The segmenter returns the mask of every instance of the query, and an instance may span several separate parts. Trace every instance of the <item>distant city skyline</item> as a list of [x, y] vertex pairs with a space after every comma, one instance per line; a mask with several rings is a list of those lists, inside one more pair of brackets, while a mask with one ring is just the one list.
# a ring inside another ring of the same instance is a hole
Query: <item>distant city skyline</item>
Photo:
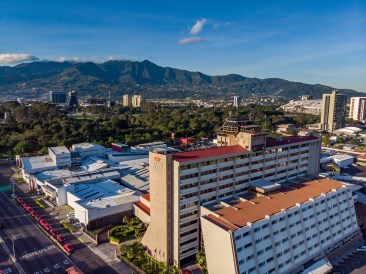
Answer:
[[202, 72], [211, 75], [221, 75], [234, 73], [249, 77], [268, 78], [280, 78], [312, 84], [318, 83], [338, 88], [349, 88], [366, 93], [366, 1], [361, 0], [347, 1], [219, 1], [202, 2], [186, 1], [179, 4], [165, 1], [141, 1], [137, 3], [113, 1], [68, 1], [57, 2], [39, 0], [34, 2], [15, 0], [0, 2], [1, 13], [0, 18], [0, 65], [13, 65], [23, 62], [41, 60], [59, 60], [92, 61], [99, 62], [116, 59], [141, 60], [147, 59], [159, 65]]

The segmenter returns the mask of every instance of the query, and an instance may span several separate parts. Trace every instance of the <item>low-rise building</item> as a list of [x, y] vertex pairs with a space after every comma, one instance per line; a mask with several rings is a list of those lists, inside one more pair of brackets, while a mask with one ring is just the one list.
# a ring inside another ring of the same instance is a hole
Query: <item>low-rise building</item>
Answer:
[[85, 142], [85, 143], [74, 144], [72, 145], [72, 149], [74, 152], [78, 152], [81, 158], [83, 159], [89, 157], [105, 157], [106, 151], [105, 147], [94, 143], [89, 142]]
[[91, 229], [111, 224], [120, 224], [121, 220], [124, 216], [131, 216], [133, 213], [133, 204], [139, 200], [140, 193], [125, 187], [111, 180], [89, 184], [85, 183], [79, 184], [75, 184], [68, 188], [67, 193], [67, 204], [74, 209], [75, 217], [82, 223], [86, 225]]
[[316, 115], [320, 115], [321, 113], [321, 105], [322, 101], [321, 99], [317, 100], [310, 100], [290, 101], [290, 102], [286, 104], [281, 106], [282, 109], [287, 112], [292, 113], [303, 113]]
[[59, 168], [70, 167], [71, 165], [71, 154], [69, 150], [64, 146], [61, 146], [57, 147], [49, 147], [48, 149], [49, 155], [50, 157], [57, 166]]

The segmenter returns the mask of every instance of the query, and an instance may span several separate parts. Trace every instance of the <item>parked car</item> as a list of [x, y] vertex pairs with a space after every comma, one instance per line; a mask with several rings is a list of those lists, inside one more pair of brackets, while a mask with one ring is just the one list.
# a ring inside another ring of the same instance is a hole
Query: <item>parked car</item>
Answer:
[[361, 251], [365, 252], [366, 250], [366, 246], [362, 246], [362, 247], [356, 249], [357, 251]]
[[17, 195], [13, 193], [12, 195], [11, 193], [11, 197], [14, 199], [18, 198], [17, 197]]
[[191, 272], [189, 270], [185, 269], [183, 269], [183, 274], [191, 274]]
[[51, 228], [49, 232], [52, 236], [57, 237], [55, 236], [59, 234], [59, 232], [53, 228]]
[[45, 222], [46, 221], [42, 218], [40, 218], [39, 221], [39, 223], [43, 226]]
[[43, 226], [48, 232], [52, 227], [49, 223], [46, 222]]
[[72, 252], [73, 250], [73, 246], [72, 248], [71, 244], [67, 243], [63, 245], [65, 249], [69, 252]]
[[57, 241], [61, 243], [65, 241], [65, 238], [61, 235], [59, 235], [56, 237]]
[[17, 197], [16, 200], [18, 203], [22, 203], [24, 201], [19, 197]]
[[34, 218], [37, 222], [38, 221], [40, 220], [40, 216], [36, 214], [35, 214]]
[[36, 214], [36, 212], [35, 211], [31, 211], [30, 214], [30, 216], [34, 218]]

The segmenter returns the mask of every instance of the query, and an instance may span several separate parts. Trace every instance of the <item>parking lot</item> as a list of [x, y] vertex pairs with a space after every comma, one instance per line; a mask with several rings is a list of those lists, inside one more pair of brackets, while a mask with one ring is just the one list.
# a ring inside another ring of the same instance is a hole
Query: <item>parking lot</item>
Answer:
[[333, 272], [334, 274], [338, 273], [343, 274], [365, 274], [366, 272], [366, 252], [364, 251], [355, 251], [349, 256], [341, 263], [337, 266], [335, 266]]

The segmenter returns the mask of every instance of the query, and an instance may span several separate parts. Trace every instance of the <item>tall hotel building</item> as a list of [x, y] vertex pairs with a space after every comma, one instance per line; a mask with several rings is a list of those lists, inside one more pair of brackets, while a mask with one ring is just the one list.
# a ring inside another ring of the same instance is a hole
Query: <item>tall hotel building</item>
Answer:
[[[214, 203], [225, 203], [225, 200], [235, 198], [244, 201], [250, 185], [257, 182], [267, 182], [271, 184], [281, 183], [293, 179], [318, 176], [321, 141], [317, 136], [270, 138], [262, 128], [246, 117], [228, 118], [218, 132], [218, 147], [186, 152], [174, 153], [156, 150], [149, 153], [150, 173], [150, 224], [142, 240], [143, 244], [147, 246], [150, 254], [165, 262], [179, 265], [185, 260], [192, 258], [206, 241], [205, 236], [202, 240], [202, 228], [200, 220], [208, 212], [205, 208]], [[231, 226], [232, 231], [236, 231], [236, 226]], [[210, 265], [210, 256], [207, 261]], [[216, 237], [217, 242], [221, 239]], [[232, 210], [236, 212], [235, 206]], [[232, 273], [227, 271], [222, 273]]]

